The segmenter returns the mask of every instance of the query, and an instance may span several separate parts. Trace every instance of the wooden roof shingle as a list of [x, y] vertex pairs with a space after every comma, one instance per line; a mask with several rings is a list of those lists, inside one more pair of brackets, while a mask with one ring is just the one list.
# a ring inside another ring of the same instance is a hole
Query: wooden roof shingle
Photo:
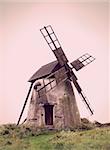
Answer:
[[46, 77], [60, 68], [59, 67], [58, 61], [54, 61], [52, 62], [47, 64], [43, 66], [37, 71], [36, 71], [28, 81], [29, 82], [33, 82], [39, 79], [45, 78]]

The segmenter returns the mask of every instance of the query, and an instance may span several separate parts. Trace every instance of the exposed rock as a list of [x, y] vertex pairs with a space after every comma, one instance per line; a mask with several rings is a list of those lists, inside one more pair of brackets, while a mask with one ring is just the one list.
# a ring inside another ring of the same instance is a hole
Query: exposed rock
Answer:
[[91, 122], [86, 118], [81, 118], [81, 122], [87, 124]]

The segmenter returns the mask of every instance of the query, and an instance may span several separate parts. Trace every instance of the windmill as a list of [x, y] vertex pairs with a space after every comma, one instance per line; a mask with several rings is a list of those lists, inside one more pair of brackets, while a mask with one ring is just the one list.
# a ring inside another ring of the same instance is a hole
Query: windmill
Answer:
[[39, 126], [43, 126], [52, 125], [57, 128], [68, 127], [75, 125], [80, 124], [80, 116], [77, 105], [73, 89], [71, 83], [72, 82], [82, 99], [90, 113], [93, 114], [93, 111], [87, 98], [78, 82], [78, 79], [73, 71], [74, 68], [77, 72], [78, 71], [93, 61], [94, 61], [95, 58], [88, 54], [85, 54], [80, 57], [71, 63], [70, 62], [71, 66], [69, 65], [68, 60], [65, 54], [55, 33], [50, 25], [45, 27], [45, 26], [41, 29], [40, 30], [43, 36], [50, 48], [54, 54], [57, 60], [41, 67], [29, 80], [30, 83], [31, 81], [31, 85], [24, 104], [19, 118], [17, 124], [18, 125], [19, 124], [25, 108], [29, 95], [34, 83], [34, 86], [31, 99], [27, 118], [27, 122]]

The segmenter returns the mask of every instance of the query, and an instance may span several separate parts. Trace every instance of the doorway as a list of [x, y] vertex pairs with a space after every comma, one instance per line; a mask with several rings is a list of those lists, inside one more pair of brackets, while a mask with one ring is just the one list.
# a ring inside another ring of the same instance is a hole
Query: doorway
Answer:
[[44, 104], [45, 114], [45, 124], [48, 125], [53, 125], [53, 105], [46, 104], [45, 106]]

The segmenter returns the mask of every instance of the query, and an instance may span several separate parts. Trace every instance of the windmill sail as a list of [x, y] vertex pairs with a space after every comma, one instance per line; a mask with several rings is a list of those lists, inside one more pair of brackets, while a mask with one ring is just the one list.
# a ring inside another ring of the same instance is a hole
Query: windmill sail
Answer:
[[81, 91], [80, 95], [82, 99], [85, 104], [87, 109], [90, 111], [91, 115], [93, 115], [94, 110], [91, 108], [90, 103], [88, 99], [85, 95], [83, 91]]
[[76, 79], [75, 81], [73, 75], [71, 78], [73, 82], [73, 83], [75, 86], [83, 101], [86, 105], [92, 116], [93, 112], [93, 110], [92, 110], [89, 102], [87, 98], [84, 94], [80, 86], [77, 81]]
[[83, 55], [71, 63], [71, 64], [73, 67], [73, 69], [74, 67], [76, 71], [77, 71], [84, 67], [96, 59], [90, 55], [86, 53], [86, 54]]
[[[65, 71], [65, 67], [61, 67], [61, 68], [53, 73], [52, 73], [44, 79], [43, 80], [43, 86], [39, 89], [37, 90], [38, 94], [38, 97], [40, 97], [44, 95], [44, 94], [48, 92], [54, 88], [58, 85], [67, 80], [68, 78], [68, 74], [67, 76], [68, 71]], [[53, 76], [54, 76], [56, 77], [54, 78], [50, 78]], [[54, 79], [57, 78], [58, 75], [59, 79], [58, 77], [57, 82], [56, 79]], [[48, 80], [50, 81], [46, 83], [45, 81], [47, 81]]]
[[[43, 79], [43, 84], [44, 84], [41, 88], [36, 91], [38, 93], [38, 97], [41, 97], [42, 96], [46, 93], [53, 89], [56, 85], [56, 81], [57, 80], [53, 79], [51, 80], [47, 83], [46, 84], [44, 80]], [[44, 92], [45, 90], [45, 93]]]
[[40, 30], [46, 41], [51, 49], [55, 55], [60, 65], [62, 66], [68, 62], [67, 58], [64, 53], [64, 52], [61, 47], [60, 42], [59, 42], [57, 37], [54, 32], [51, 26], [50, 25], [41, 29]]

